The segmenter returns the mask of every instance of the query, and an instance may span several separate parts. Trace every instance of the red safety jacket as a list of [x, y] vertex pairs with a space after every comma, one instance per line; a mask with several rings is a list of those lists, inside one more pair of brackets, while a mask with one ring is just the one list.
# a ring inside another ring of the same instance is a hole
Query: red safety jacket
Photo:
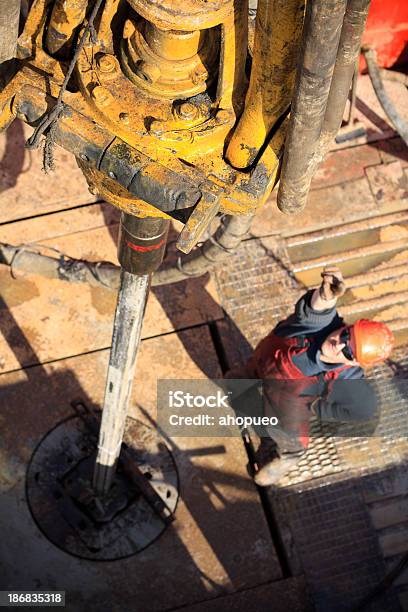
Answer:
[[[300, 336], [291, 338], [277, 336], [273, 331], [259, 343], [247, 364], [248, 370], [254, 378], [264, 379], [264, 392], [273, 407], [273, 413], [277, 414], [283, 428], [297, 435], [304, 448], [308, 447], [309, 439], [310, 404], [314, 398], [310, 396], [301, 396], [302, 392], [322, 378], [328, 383], [327, 390], [328, 394], [331, 385], [339, 376], [341, 372], [351, 367], [347, 365], [324, 372], [320, 375], [306, 376], [293, 362], [294, 357], [306, 351], [313, 340], [309, 337]], [[273, 384], [273, 381], [287, 381], [281, 383]]]

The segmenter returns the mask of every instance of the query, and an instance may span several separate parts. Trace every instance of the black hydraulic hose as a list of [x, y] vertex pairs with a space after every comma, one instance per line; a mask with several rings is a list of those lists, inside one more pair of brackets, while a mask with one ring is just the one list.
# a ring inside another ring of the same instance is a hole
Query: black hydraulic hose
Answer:
[[[12, 270], [18, 270], [33, 274], [37, 274], [50, 278], [73, 282], [82, 282], [99, 287], [103, 286], [110, 290], [117, 291], [120, 283], [120, 267], [107, 262], [91, 262], [68, 257], [63, 254], [58, 258], [41, 254], [32, 250], [33, 245], [16, 246], [0, 243], [0, 263], [10, 266]], [[152, 276], [152, 287], [181, 281], [191, 277], [201, 276], [214, 267], [221, 264], [235, 252], [249, 231], [253, 215], [243, 216], [231, 216], [227, 215], [216, 232], [214, 236], [205, 241], [202, 245], [187, 256], [181, 256], [178, 260], [177, 265], [160, 269]]]
[[307, 2], [300, 57], [295, 85], [295, 91], [292, 103], [288, 134], [285, 147], [278, 198], [278, 206], [282, 212], [293, 214], [301, 211], [305, 206], [314, 168], [314, 158], [321, 133], [338, 49], [347, 0], [311, 0]]
[[187, 256], [179, 257], [177, 267], [173, 267], [160, 270], [153, 276], [153, 284], [161, 285], [179, 281], [192, 276], [200, 276], [216, 266], [222, 263], [237, 250], [242, 241], [248, 234], [254, 214], [243, 216], [236, 216], [226, 215], [219, 227], [214, 236], [208, 239], [197, 249]]
[[370, 79], [378, 99], [387, 116], [399, 134], [408, 147], [408, 125], [398, 112], [386, 92], [382, 80], [380, 70], [376, 61], [375, 51], [372, 49], [363, 49], [363, 51], [367, 64]]
[[62, 254], [59, 258], [46, 255], [33, 250], [34, 244], [18, 246], [0, 243], [0, 263], [11, 267], [12, 276], [16, 270], [49, 278], [73, 282], [83, 282], [93, 286], [104, 286], [112, 290], [118, 289], [119, 285], [120, 267], [106, 262], [90, 262], [69, 257]]
[[344, 17], [340, 40], [326, 109], [319, 144], [319, 150], [316, 156], [316, 164], [321, 161], [330, 146], [333, 142], [342, 122], [344, 111], [355, 69], [356, 62], [359, 58], [361, 46], [361, 40], [364, 30], [371, 0], [348, 0], [346, 12]]
[[0, 0], [0, 64], [15, 57], [16, 47], [18, 35], [18, 31], [20, 11], [20, 0]]

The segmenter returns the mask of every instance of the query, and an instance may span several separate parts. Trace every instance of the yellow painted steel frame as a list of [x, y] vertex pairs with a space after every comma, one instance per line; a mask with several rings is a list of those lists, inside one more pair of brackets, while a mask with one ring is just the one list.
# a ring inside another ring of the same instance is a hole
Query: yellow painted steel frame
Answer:
[[293, 92], [305, 7], [305, 0], [259, 0], [256, 23], [252, 72], [244, 112], [232, 137], [227, 150], [227, 158], [235, 168], [247, 168], [253, 164], [270, 131], [278, 120], [289, 107]]
[[[279, 36], [268, 52], [273, 30], [268, 26], [258, 37], [246, 110], [228, 149], [230, 159], [237, 166], [248, 165], [246, 151], [253, 146], [259, 156], [249, 172], [237, 171], [226, 161], [224, 154], [237, 118], [242, 113], [246, 87], [245, 66], [247, 54], [247, 0], [213, 0], [210, 4], [199, 0], [187, 0], [175, 9], [173, 0], [163, 0], [159, 6], [154, 0], [106, 0], [96, 23], [96, 41], [89, 38], [78, 59], [73, 87], [63, 95], [65, 107], [75, 120], [75, 128], [91, 140], [93, 126], [98, 126], [114, 139], [119, 139], [163, 168], [190, 179], [194, 183], [202, 181], [208, 194], [207, 202], [199, 203], [187, 223], [186, 235], [192, 236], [188, 250], [203, 230], [207, 218], [219, 211], [230, 214], [248, 214], [263, 203], [275, 184], [286, 128], [284, 121], [266, 147], [268, 133], [288, 107], [293, 79], [293, 62], [284, 58], [283, 47], [288, 43], [293, 57], [301, 28], [302, 0], [289, 0], [287, 8], [282, 0], [259, 0], [275, 6], [272, 15], [279, 29]], [[89, 8], [87, 0], [34, 0], [18, 44], [18, 55], [22, 67], [0, 95], [0, 128], [8, 125], [15, 115], [34, 125], [55, 103], [67, 66], [63, 59], [72, 49], [86, 22], [85, 16]], [[93, 190], [119, 208], [139, 216], [168, 216], [166, 212], [136, 198], [113, 180], [79, 158], [80, 166]], [[276, 71], [273, 86], [260, 96], [256, 93], [263, 77], [261, 63], [269, 54]], [[235, 163], [240, 151], [244, 151], [245, 163]], [[278, 79], [276, 66], [281, 61], [282, 65]], [[32, 117], [25, 111], [30, 104]], [[266, 119], [259, 124], [260, 112]]]
[[82, 23], [85, 17], [87, 8], [87, 0], [56, 0], [52, 12], [46, 36], [46, 46], [49, 52], [53, 55], [60, 54], [63, 50], [65, 46], [69, 46], [73, 38], [75, 29]]

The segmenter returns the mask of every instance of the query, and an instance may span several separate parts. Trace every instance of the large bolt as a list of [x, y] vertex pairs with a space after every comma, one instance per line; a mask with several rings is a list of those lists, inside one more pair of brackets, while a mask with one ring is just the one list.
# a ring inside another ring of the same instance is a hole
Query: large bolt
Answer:
[[129, 124], [130, 118], [128, 113], [126, 112], [122, 112], [119, 114], [119, 118], [121, 122], [125, 124]]
[[190, 102], [184, 102], [178, 107], [177, 114], [178, 114], [180, 118], [187, 120], [193, 120], [197, 118], [198, 114], [198, 109], [195, 105]]
[[107, 54], [102, 54], [104, 55], [99, 56], [97, 61], [100, 71], [104, 73], [111, 73], [116, 71], [117, 69], [117, 61], [115, 57], [111, 55]]
[[109, 91], [104, 87], [100, 86], [95, 86], [91, 93], [92, 97], [95, 101], [98, 106], [105, 106], [109, 104], [111, 100], [111, 96]]
[[150, 124], [149, 128], [149, 132], [153, 132], [156, 136], [160, 136], [164, 133], [165, 129], [165, 128], [162, 121], [160, 120], [153, 120]]

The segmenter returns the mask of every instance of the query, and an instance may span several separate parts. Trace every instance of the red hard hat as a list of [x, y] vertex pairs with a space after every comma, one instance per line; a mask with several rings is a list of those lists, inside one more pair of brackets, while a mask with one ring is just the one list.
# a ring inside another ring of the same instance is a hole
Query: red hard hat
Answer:
[[365, 319], [361, 319], [355, 322], [353, 327], [356, 349], [356, 360], [364, 367], [371, 366], [388, 358], [391, 354], [394, 343], [394, 337], [390, 329], [384, 323]]

